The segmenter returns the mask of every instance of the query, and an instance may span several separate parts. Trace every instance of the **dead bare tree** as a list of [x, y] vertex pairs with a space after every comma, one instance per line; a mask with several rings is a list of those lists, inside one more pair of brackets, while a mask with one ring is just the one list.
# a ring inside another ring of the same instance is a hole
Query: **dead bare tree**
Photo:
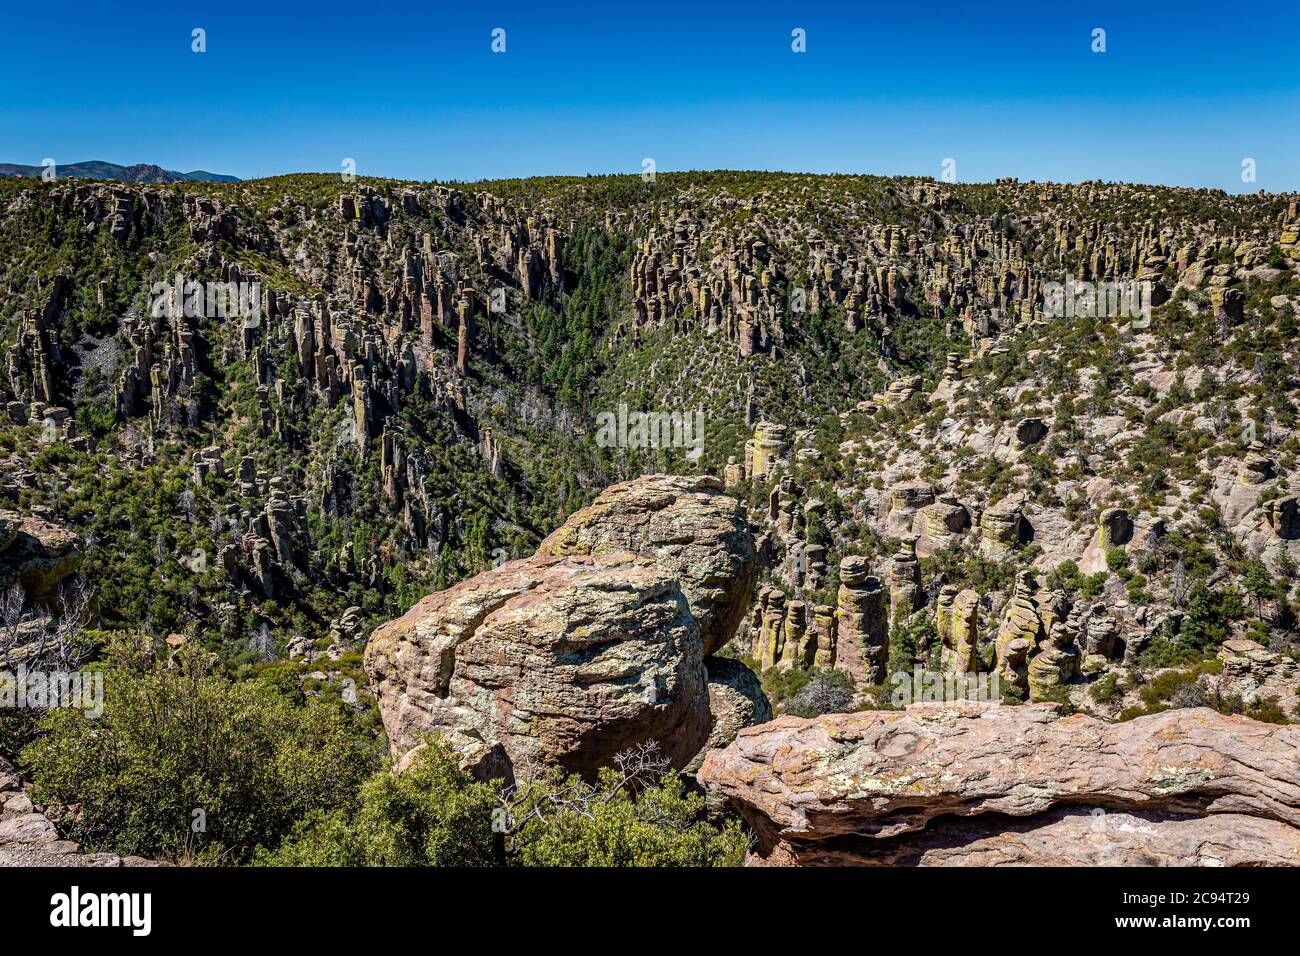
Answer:
[[605, 779], [594, 785], [576, 777], [563, 778], [540, 769], [528, 758], [524, 758], [522, 768], [516, 767], [516, 783], [504, 788], [498, 795], [497, 818], [500, 824], [497, 828], [509, 840], [531, 821], [546, 825], [556, 817], [569, 812], [593, 820], [595, 808], [614, 800], [624, 789], [636, 794], [657, 786], [671, 767], [671, 761], [662, 754], [656, 741], [651, 740], [636, 745], [615, 755], [613, 761], [618, 779]]
[[57, 670], [66, 671], [76, 670], [95, 650], [84, 637], [84, 631], [89, 624], [93, 607], [94, 589], [85, 578], [77, 576], [64, 582], [59, 588], [59, 599], [60, 613], [46, 630], [50, 633], [50, 640], [47, 644], [47, 662]]
[[0, 663], [8, 662], [10, 654], [16, 650], [21, 640], [22, 624], [26, 609], [26, 595], [20, 584], [14, 583], [0, 595]]
[[828, 713], [846, 712], [852, 705], [854, 697], [852, 692], [823, 673], [817, 673], [809, 681], [795, 696], [786, 707], [786, 712], [807, 716], [817, 716]]
[[1177, 608], [1183, 606], [1190, 587], [1185, 567], [1180, 557], [1172, 572], [1169, 584], [1169, 591], [1172, 602]]
[[0, 597], [0, 663], [11, 664], [18, 658], [30, 669], [75, 671], [95, 652], [92, 643], [85, 639], [84, 632], [89, 623], [93, 606], [94, 589], [85, 579], [78, 576], [63, 583], [56, 595], [57, 616], [31, 614], [25, 606], [25, 596], [21, 587], [15, 584]]

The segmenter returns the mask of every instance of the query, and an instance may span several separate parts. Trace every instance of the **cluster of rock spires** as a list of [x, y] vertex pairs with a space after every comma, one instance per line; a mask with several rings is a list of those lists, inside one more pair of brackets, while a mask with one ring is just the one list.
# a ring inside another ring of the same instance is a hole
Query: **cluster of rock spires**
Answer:
[[[695, 329], [727, 337], [742, 356], [779, 354], [793, 315], [831, 305], [841, 308], [848, 332], [870, 329], [886, 355], [899, 322], [917, 313], [921, 301], [950, 315], [977, 347], [1018, 324], [1034, 322], [1043, 315], [1045, 283], [1060, 282], [1064, 270], [1080, 281], [1150, 281], [1154, 306], [1168, 299], [1174, 286], [1207, 289], [1225, 321], [1240, 321], [1244, 297], [1232, 269], [1216, 260], [1225, 240], [1239, 264], [1248, 268], [1263, 263], [1270, 241], [1278, 241], [1285, 255], [1300, 260], [1296, 239], [1300, 218], [1294, 197], [1274, 230], [1222, 235], [1213, 224], [1182, 216], [1146, 226], [1137, 234], [1107, 224], [1094, 210], [1143, 198], [1140, 190], [1116, 184], [1039, 185], [1003, 180], [996, 184], [997, 198], [1017, 207], [1016, 239], [993, 217], [974, 215], [958, 192], [940, 183], [918, 182], [900, 189], [899, 199], [920, 211], [911, 227], [882, 223], [877, 200], [844, 195], [835, 184], [811, 179], [800, 190], [762, 191], [752, 197], [720, 196], [698, 187], [676, 193], [670, 202], [630, 215], [607, 213], [607, 226], [628, 229], [640, 242], [630, 268], [633, 314], [612, 332], [612, 341], [638, 341], [643, 332], [666, 326], [678, 334]], [[809, 209], [835, 208], [836, 234], [824, 234]], [[1078, 218], [1060, 213], [1077, 209]]]
[[[1086, 663], [1094, 671], [1125, 655], [1125, 643], [1116, 637], [1116, 625], [1100, 604], [1071, 606], [1061, 592], [1040, 593], [1032, 572], [1022, 572], [993, 633], [981, 641], [981, 596], [973, 590], [942, 586], [932, 611], [939, 641], [939, 671], [945, 674], [976, 673], [996, 668], [1002, 687], [1026, 690], [1031, 700], [1043, 700], [1081, 673]], [[885, 684], [891, 622], [919, 613], [929, 613], [915, 550], [908, 546], [890, 560], [888, 583], [873, 575], [866, 559], [850, 555], [841, 561], [836, 605], [814, 605], [810, 614], [803, 601], [789, 600], [783, 590], [769, 585], [759, 592], [750, 616], [751, 655], [761, 668], [835, 668], [845, 671], [860, 686]], [[919, 647], [916, 665], [926, 663], [932, 649]]]
[[[608, 488], [590, 508], [577, 512], [530, 558], [514, 561], [424, 599], [407, 615], [376, 630], [367, 646], [366, 663], [399, 767], [429, 732], [441, 733], [479, 776], [510, 778], [524, 767], [556, 766], [590, 776], [621, 750], [648, 740], [742, 812], [758, 838], [752, 863], [795, 865], [1294, 865], [1300, 863], [1300, 731], [1199, 709], [1175, 710], [1115, 725], [1082, 715], [1062, 718], [1057, 704], [1011, 706], [967, 701], [775, 721], [753, 673], [736, 659], [707, 656], [725, 642], [753, 588], [756, 554], [741, 506], [721, 492], [717, 480], [651, 476]], [[1078, 636], [1099, 650], [1105, 636], [1032, 589], [1026, 575], [1006, 610], [997, 638], [998, 662], [1012, 680], [1049, 688], [1079, 664]], [[841, 640], [851, 634], [855, 675], [870, 682], [881, 645], [871, 628], [886, 614], [888, 594], [881, 582], [850, 562], [838, 611]], [[957, 657], [976, 653], [968, 631], [973, 599], [964, 592], [940, 597], [945, 651]], [[823, 649], [787, 638], [779, 647], [810, 664]], [[762, 622], [769, 654], [779, 625], [769, 613]], [[1246, 641], [1229, 656], [1243, 661], [1252, 652]], [[773, 593], [766, 606], [774, 613], [784, 595]], [[801, 618], [794, 602], [782, 623]], [[1025, 664], [1031, 638], [1040, 646]]]
[[[725, 494], [718, 479], [653, 475], [611, 487], [544, 541], [538, 552], [433, 594], [370, 636], [364, 660], [400, 770], [429, 733], [441, 734], [481, 778], [506, 778], [548, 765], [591, 776], [621, 751], [648, 741], [743, 815], [756, 836], [752, 865], [1300, 865], [1300, 730], [1197, 709], [1178, 709], [1117, 724], [1082, 715], [1062, 717], [1057, 704], [1012, 706], [964, 701], [775, 721], [755, 674], [734, 658], [716, 656], [745, 620], [764, 557], [742, 504]], [[1080, 665], [1079, 639], [1090, 653], [1114, 652], [1114, 628], [1094, 628], [1082, 612], [1036, 591], [1026, 571], [1004, 612], [994, 648], [1007, 679], [1051, 687]], [[0, 865], [137, 866], [146, 860], [79, 852], [33, 803], [10, 765], [0, 760]], [[0, 513], [5, 568], [36, 595], [75, 568], [79, 541], [48, 523]], [[891, 593], [858, 562], [842, 563], [838, 659], [852, 646], [858, 680], [870, 681], [880, 645], [870, 628], [884, 619]], [[1225, 668], [1244, 679], [1295, 681], [1297, 666], [1247, 640], [1224, 643]], [[967, 624], [973, 592], [939, 594], [937, 613], [946, 654], [974, 655]], [[361, 614], [355, 607], [342, 615], [331, 631], [341, 652], [363, 642]], [[915, 587], [913, 574], [896, 573], [890, 590]], [[815, 643], [808, 662], [827, 649]]]
[[[1243, 322], [1247, 284], [1278, 272], [1267, 260], [1274, 244], [1289, 263], [1300, 262], [1300, 208], [1265, 197], [1208, 197], [1229, 227], [1185, 210], [1134, 226], [1127, 212], [1149, 195], [1139, 186], [996, 183], [987, 207], [974, 192], [928, 183], [888, 183], [870, 197], [810, 176], [796, 189], [747, 197], [692, 184], [667, 198], [603, 211], [606, 229], [633, 242], [626, 313], [608, 331], [613, 345], [635, 344], [658, 328], [727, 340], [748, 366], [782, 357], [803, 313], [833, 305], [850, 333], [873, 336], [887, 361], [900, 323], [924, 309], [949, 316], [949, 333], [971, 341], [971, 355], [950, 354], [933, 392], [910, 373], [840, 415], [839, 471], [846, 477], [824, 496], [854, 524], [891, 543], [871, 559], [811, 540], [829, 506], [803, 489], [800, 467], [830, 453], [811, 448], [811, 433], [746, 404], [753, 435], [723, 469], [723, 486], [772, 482], [767, 506], [748, 514], [709, 479], [646, 478], [610, 489], [546, 540], [534, 554], [434, 595], [372, 637], [366, 660], [395, 753], [403, 757], [431, 730], [448, 736], [479, 774], [510, 776], [521, 762], [549, 763], [589, 774], [631, 743], [657, 739], [677, 766], [692, 767], [770, 712], [752, 672], [717, 652], [734, 636], [761, 668], [839, 668], [864, 687], [883, 683], [893, 622], [932, 618], [938, 645], [916, 649], [948, 675], [992, 670], [1031, 700], [1054, 699], [1086, 675], [1131, 666], [1169, 609], [1115, 599], [1073, 600], [1045, 585], [1045, 574], [1070, 559], [1084, 575], [1104, 570], [1111, 547], [1149, 551], [1187, 511], [1187, 500], [1140, 511], [1109, 478], [1062, 479], [1053, 490], [1061, 505], [1013, 486], [994, 494], [963, 479], [959, 451], [1012, 472], [1047, 454], [1064, 429], [1037, 400], [1050, 392], [1031, 361], [1053, 350], [1047, 336], [998, 395], [1039, 405], [992, 423], [964, 415], [979, 363], [1008, 354], [1002, 335], [1043, 326], [1047, 281], [1151, 281], [1154, 305], [1180, 290], [1228, 331]], [[348, 478], [328, 460], [337, 447], [377, 455], [383, 501], [411, 551], [442, 545], [457, 517], [425, 492], [429, 463], [392, 417], [417, 395], [442, 411], [498, 479], [512, 470], [501, 437], [478, 423], [473, 378], [495, 351], [503, 315], [576, 283], [565, 254], [576, 228], [563, 202], [522, 203], [435, 186], [355, 187], [322, 208], [273, 208], [261, 216], [224, 201], [161, 189], [76, 185], [23, 192], [15, 204], [47, 203], [51, 215], [126, 248], [182, 223], [198, 250], [181, 280], [259, 285], [255, 323], [236, 316], [222, 337], [172, 302], [122, 315], [103, 366], [119, 420], [146, 432], [139, 462], [152, 460], [154, 438], [201, 419], [201, 367], [248, 364], [255, 387], [255, 425], [266, 438], [293, 432], [309, 409], [342, 407], [343, 429], [301, 488], [216, 443], [193, 454], [193, 483], [229, 486], [240, 498], [220, 516], [231, 536], [213, 559], [234, 585], [267, 599], [288, 594], [308, 568], [322, 568], [329, 584], [382, 587], [385, 556], [344, 544], [334, 555], [308, 554], [307, 515], [335, 516], [349, 496]], [[72, 381], [57, 331], [71, 308], [72, 278], [62, 275], [27, 290], [7, 368], [6, 414], [84, 450], [94, 443], [76, 430]], [[1300, 555], [1300, 517], [1285, 457], [1262, 442], [1218, 464], [1204, 498], [1221, 512], [1224, 531], [1275, 572]], [[0, 566], [45, 593], [79, 558], [79, 547], [19, 518], [12, 540], [0, 516]], [[919, 562], [953, 547], [1019, 568], [1011, 593], [922, 581]], [[1281, 692], [1294, 708], [1295, 667], [1289, 659], [1240, 638], [1224, 644], [1224, 671], [1253, 693]], [[1173, 366], [1140, 328], [1125, 328], [1135, 376], [1160, 401], [1178, 384], [1195, 392], [1208, 370]], [[1127, 449], [1138, 430], [1123, 414], [1087, 413], [1067, 422], [1087, 439]], [[900, 437], [875, 420], [928, 402], [941, 423]], [[1041, 829], [1056, 853], [1081, 822], [1072, 808]], [[1181, 429], [1215, 428], [1204, 402], [1161, 419]], [[357, 647], [359, 622], [346, 612], [330, 650]], [[1073, 431], [1063, 457], [1087, 476], [1106, 472], [1076, 449]], [[1160, 828], [1175, 845], [1199, 832], [1180, 819]], [[283, 265], [272, 280], [231, 249]], [[987, 815], [978, 824], [1008, 841], [1009, 825]], [[772, 584], [759, 586], [759, 562], [775, 557]], [[113, 292], [102, 284], [89, 297], [107, 309]], [[1035, 709], [996, 718], [1036, 723]], [[295, 658], [315, 659], [300, 641]]]
[[[941, 671], [949, 673], [995, 669], [1007, 686], [1020, 687], [1034, 700], [1051, 699], [1058, 688], [1112, 665], [1130, 666], [1168, 619], [1168, 611], [1117, 601], [1070, 601], [1064, 593], [1041, 589], [1040, 580], [1065, 561], [1074, 561], [1082, 575], [1107, 571], [1107, 552], [1118, 547], [1146, 553], [1159, 544], [1180, 512], [1175, 504], [1137, 516], [1112, 502], [1123, 499], [1122, 490], [1106, 478], [1095, 478], [1078, 489], [1089, 500], [1092, 519], [1072, 524], [1062, 506], [1043, 505], [1016, 488], [997, 499], [983, 502], [944, 488], [953, 478], [936, 481], [908, 477], [922, 458], [893, 451], [893, 439], [874, 439], [898, 460], [883, 467], [870, 445], [851, 437], [840, 446], [848, 475], [863, 470], [886, 478], [875, 487], [847, 479], [838, 491], [853, 520], [871, 527], [884, 539], [902, 541], [901, 549], [877, 568], [851, 553], [841, 559], [836, 603], [804, 607], [804, 591], [827, 591], [825, 546], [808, 542], [808, 518], [825, 513], [824, 502], [807, 496], [793, 476], [814, 451], [786, 439], [786, 428], [761, 421], [747, 445], [744, 465], [732, 460], [725, 472], [728, 486], [756, 478], [774, 481], [768, 510], [755, 516], [762, 544], [770, 542], [785, 556], [773, 572], [794, 598], [772, 585], [759, 590], [747, 624], [752, 656], [762, 667], [836, 666], [865, 683], [881, 684], [888, 631], [901, 606], [907, 618], [919, 613], [931, 614], [940, 640]], [[1225, 467], [1210, 492], [1230, 532], [1274, 570], [1300, 557], [1296, 497], [1286, 492], [1288, 476], [1257, 442], [1243, 457]], [[969, 547], [990, 560], [1019, 562], [1031, 543], [1038, 552], [1009, 595], [954, 588], [939, 580], [931, 593], [922, 587], [918, 559], [951, 548]], [[942, 440], [945, 447], [967, 444], [1012, 468], [1044, 443], [1051, 429], [1040, 417], [1009, 422], [1002, 434], [957, 434]], [[946, 375], [930, 402], [951, 402], [963, 375], [961, 362], [950, 360]], [[884, 393], [841, 417], [847, 422], [901, 400]], [[921, 646], [916, 663], [922, 663], [932, 649]]]
[[[239, 205], [164, 189], [81, 184], [24, 194], [19, 202], [48, 204], [51, 213], [82, 224], [89, 235], [104, 230], [122, 248], [182, 223], [199, 249], [191, 261], [163, 277], [164, 292], [126, 312], [113, 339], [105, 341], [102, 371], [112, 379], [112, 404], [121, 422], [138, 422], [144, 434], [139, 463], [152, 462], [156, 438], [209, 416], [197, 383], [205, 363], [250, 365], [257, 403], [255, 422], [262, 435], [283, 438], [312, 407], [348, 406], [347, 439], [364, 454], [379, 449], [385, 506], [403, 522], [405, 548], [414, 553], [445, 541], [454, 518], [425, 491], [429, 465], [387, 421], [415, 388], [433, 401], [481, 453], [485, 470], [501, 478], [506, 468], [500, 441], [476, 420], [466, 385], [470, 360], [480, 347], [492, 354], [494, 316], [566, 286], [565, 235], [556, 219], [531, 216], [485, 192], [473, 197], [441, 186], [406, 188], [384, 195], [366, 187], [339, 197], [330, 223], [343, 237], [338, 248], [311, 245], [289, 211], [273, 207], [265, 217], [247, 216]], [[291, 590], [291, 566], [306, 566], [296, 531], [310, 503], [329, 515], [350, 492], [327, 461], [315, 489], [276, 488], [250, 458], [230, 462], [215, 445], [194, 454], [194, 481], [237, 481], [241, 495], [265, 502], [261, 515], [242, 506], [227, 516], [235, 543], [207, 559], [227, 571], [235, 582], [267, 598]], [[6, 362], [14, 395], [5, 408], [14, 423], [44, 422], [46, 439], [93, 449], [64, 405], [72, 386], [55, 332], [69, 306], [70, 277], [59, 275], [42, 294], [43, 307], [26, 311]], [[259, 274], [224, 252], [231, 246], [263, 253], [302, 242], [305, 279], [322, 291], [303, 295]], [[335, 555], [312, 555], [334, 582], [356, 580], [379, 587], [380, 565], [356, 568], [350, 541]], [[214, 337], [209, 327], [213, 316], [228, 320], [229, 330]], [[96, 294], [102, 307], [109, 292], [101, 285]]]
[[[792, 177], [793, 188], [747, 196], [692, 183], [663, 200], [601, 209], [577, 199], [569, 211], [554, 197], [527, 204], [440, 186], [356, 186], [323, 210], [273, 206], [262, 215], [221, 199], [156, 187], [76, 183], [22, 193], [15, 203], [48, 205], [48, 213], [125, 248], [181, 224], [199, 249], [180, 269], [179, 297], [122, 315], [103, 368], [112, 380], [114, 408], [122, 421], [143, 420], [147, 461], [157, 434], [198, 422], [206, 414], [196, 382], [204, 362], [251, 364], [262, 434], [284, 436], [310, 407], [348, 405], [351, 439], [361, 451], [381, 449], [386, 506], [401, 519], [406, 552], [441, 546], [454, 519], [424, 491], [428, 464], [387, 421], [415, 389], [426, 392], [481, 454], [484, 470], [501, 477], [510, 470], [499, 437], [478, 422], [469, 381], [471, 358], [493, 359], [498, 337], [493, 326], [528, 302], [575, 285], [564, 255], [580, 215], [635, 243], [629, 276], [629, 313], [610, 333], [612, 341], [636, 341], [643, 330], [663, 326], [729, 337], [748, 360], [775, 356], [802, 315], [833, 304], [851, 331], [869, 329], [888, 356], [894, 329], [922, 306], [948, 312], [980, 352], [997, 353], [997, 335], [1042, 320], [1044, 282], [1068, 274], [1082, 281], [1152, 281], [1156, 304], [1176, 288], [1203, 291], [1226, 323], [1240, 322], [1242, 274], [1261, 268], [1271, 242], [1296, 261], [1300, 214], [1294, 196], [1275, 222], [1261, 220], [1262, 197], [1213, 196], [1223, 215], [1254, 223], [1228, 229], [1181, 211], [1156, 225], [1129, 228], [1102, 213], [1146, 199], [1142, 188], [1094, 183], [1066, 186], [998, 182], [993, 192], [1009, 212], [990, 216], [959, 187], [929, 182], [890, 182], [863, 194], [823, 177]], [[8, 360], [11, 419], [45, 422], [52, 435], [89, 448], [68, 409], [73, 395], [55, 330], [69, 305], [70, 276], [59, 276], [33, 294]], [[889, 525], [925, 511], [916, 551], [922, 557], [975, 531], [988, 554], [1005, 554], [1042, 528], [1013, 502], [960, 502], [948, 488], [908, 501], [899, 481], [888, 489], [901, 498]], [[231, 316], [232, 333], [217, 340], [180, 303], [188, 282], [256, 288], [257, 322]], [[779, 422], [763, 421], [723, 479], [767, 478], [797, 436]], [[1048, 423], [1027, 417], [1004, 434], [950, 436], [1007, 461], [1046, 440]], [[277, 576], [254, 541], [236, 541], [234, 579], [261, 593], [275, 592]], [[350, 545], [318, 558], [335, 582], [356, 579], [376, 587], [381, 568], [353, 568]], [[1283, 539], [1300, 536], [1295, 496], [1268, 499], [1267, 523]], [[292, 490], [325, 510], [347, 494], [325, 462], [315, 488]], [[920, 377], [903, 377], [854, 412], [904, 404], [919, 389]], [[287, 261], [293, 282], [258, 274], [230, 248]], [[953, 395], [970, 363], [954, 354], [936, 396]], [[1268, 462], [1243, 462], [1243, 483], [1269, 481]], [[810, 210], [833, 210], [836, 232], [827, 236]], [[849, 465], [869, 450], [853, 438], [841, 451]], [[883, 223], [882, 210], [902, 208], [904, 224]], [[112, 292], [101, 284], [94, 297], [106, 309]], [[252, 515], [232, 516], [246, 528]]]

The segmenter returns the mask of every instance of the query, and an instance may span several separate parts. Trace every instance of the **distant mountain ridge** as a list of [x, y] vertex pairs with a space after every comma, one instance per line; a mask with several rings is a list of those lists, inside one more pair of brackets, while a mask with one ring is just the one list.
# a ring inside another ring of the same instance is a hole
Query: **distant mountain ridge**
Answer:
[[[240, 182], [237, 177], [198, 170], [187, 172], [172, 171], [153, 164], [137, 164], [126, 166], [100, 161], [86, 161], [54, 167], [58, 178], [67, 178], [113, 180], [123, 182], [157, 184], [189, 181], [206, 182]], [[39, 177], [44, 170], [44, 166], [36, 166], [0, 163], [0, 178], [24, 176]]]

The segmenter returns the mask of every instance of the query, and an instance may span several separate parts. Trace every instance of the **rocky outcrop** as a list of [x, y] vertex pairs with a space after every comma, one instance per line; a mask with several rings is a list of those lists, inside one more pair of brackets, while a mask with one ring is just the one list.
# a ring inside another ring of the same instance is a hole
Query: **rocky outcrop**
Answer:
[[1098, 534], [1100, 547], [1104, 550], [1111, 547], [1125, 545], [1132, 539], [1133, 523], [1125, 509], [1117, 508], [1107, 508], [1100, 514]]
[[982, 533], [980, 547], [983, 554], [996, 560], [1003, 560], [1009, 557], [1023, 535], [1023, 506], [1021, 501], [1014, 497], [1001, 500], [984, 511], [981, 520]]
[[769, 586], [760, 593], [757, 607], [758, 617], [753, 655], [762, 670], [766, 670], [777, 665], [782, 656], [786, 637], [785, 628], [785, 609], [786, 595], [778, 589]]
[[673, 765], [681, 768], [702, 748], [711, 728], [700, 629], [671, 569], [623, 551], [590, 555], [536, 556], [504, 565], [425, 598], [402, 617], [376, 629], [366, 649], [365, 665], [395, 757], [404, 756], [430, 733], [438, 733], [460, 752], [464, 765], [483, 778], [510, 777], [521, 762], [559, 767], [590, 776], [631, 745], [654, 740]]
[[1028, 657], [1035, 649], [1043, 633], [1043, 623], [1033, 598], [1037, 587], [1031, 572], [1023, 571], [1018, 574], [1015, 590], [1003, 611], [995, 641], [995, 657], [1000, 678], [1004, 684], [1028, 690]]
[[821, 668], [834, 667], [836, 662], [837, 632], [837, 620], [833, 606], [820, 604], [813, 607], [812, 630], [815, 642], [813, 666]]
[[49, 594], [58, 584], [77, 570], [83, 561], [82, 541], [78, 535], [44, 520], [11, 512], [0, 512], [0, 588], [7, 588], [15, 582], [20, 583], [29, 598], [39, 598]]
[[944, 494], [934, 503], [919, 509], [922, 520], [916, 545], [920, 556], [929, 556], [960, 541], [960, 536], [970, 528], [970, 513], [953, 494]]
[[947, 613], [946, 632], [942, 635], [941, 668], [946, 673], [972, 673], [980, 670], [978, 631], [980, 597], [976, 591], [965, 589], [952, 596], [951, 607]]
[[771, 705], [761, 686], [758, 676], [743, 663], [733, 658], [716, 656], [706, 661], [706, 669], [711, 729], [705, 747], [687, 767], [687, 771], [697, 771], [709, 751], [725, 747], [734, 741], [741, 729], [765, 723], [772, 719]]
[[918, 512], [933, 505], [935, 501], [934, 489], [930, 484], [918, 481], [910, 481], [895, 485], [889, 492], [889, 510], [886, 515], [885, 529], [887, 534], [897, 537], [907, 537], [912, 533], [915, 517]]
[[764, 421], [757, 424], [753, 438], [746, 442], [744, 469], [747, 478], [764, 479], [772, 474], [787, 451], [786, 434], [786, 427], [778, 423]]
[[1300, 727], [1273, 725], [1203, 709], [1178, 709], [1113, 724], [1080, 714], [1062, 718], [1056, 704], [1011, 706], [963, 701], [909, 706], [905, 711], [870, 711], [809, 719], [782, 717], [761, 727], [742, 730], [733, 745], [708, 755], [698, 777], [704, 786], [727, 797], [749, 822], [759, 840], [753, 863], [938, 865], [1047, 864], [1294, 865], [1300, 861]]
[[922, 585], [921, 571], [916, 549], [916, 542], [912, 540], [905, 543], [893, 557], [889, 569], [890, 600], [889, 604], [890, 622], [894, 620], [898, 614], [908, 615], [920, 609], [925, 599], [925, 591]]
[[692, 478], [653, 474], [606, 488], [590, 506], [575, 513], [539, 546], [539, 555], [589, 555], [622, 550], [650, 558], [674, 574], [699, 625], [705, 656], [716, 653], [733, 635], [749, 607], [758, 573], [757, 555], [745, 510], [739, 501], [725, 494], [718, 479], [708, 476]]
[[1048, 629], [1048, 636], [1040, 642], [1038, 653], [1029, 661], [1027, 676], [1031, 701], [1041, 701], [1050, 699], [1052, 695], [1071, 681], [1080, 672], [1082, 654], [1076, 642], [1081, 630], [1084, 626], [1081, 607], [1076, 606], [1066, 620], [1054, 622]]
[[857, 683], [880, 684], [884, 682], [888, 648], [887, 592], [877, 577], [870, 574], [870, 567], [866, 559], [858, 556], [847, 556], [840, 564], [840, 585], [837, 596], [835, 666], [849, 674]]

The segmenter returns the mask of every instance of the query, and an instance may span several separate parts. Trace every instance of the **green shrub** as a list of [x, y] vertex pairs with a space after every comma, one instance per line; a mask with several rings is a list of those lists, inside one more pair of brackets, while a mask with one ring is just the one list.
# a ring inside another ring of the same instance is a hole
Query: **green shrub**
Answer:
[[[351, 712], [335, 699], [312, 698], [298, 707], [264, 682], [235, 682], [208, 672], [199, 652], [185, 650], [173, 668], [138, 671], [119, 665], [106, 670], [103, 715], [96, 719], [72, 709], [55, 710], [42, 723], [44, 734], [23, 751], [23, 762], [33, 781], [33, 797], [53, 807], [68, 836], [92, 849], [155, 856], [196, 852], [238, 861], [248, 858], [258, 845], [276, 846], [297, 820], [309, 812], [352, 805], [362, 781], [380, 765], [376, 745], [368, 734], [359, 733]], [[59, 812], [75, 804], [76, 812]]]
[[1089, 687], [1089, 695], [1095, 701], [1102, 704], [1114, 704], [1123, 698], [1123, 692], [1118, 679], [1114, 673], [1105, 673]]
[[646, 783], [630, 787], [628, 775], [612, 769], [602, 770], [595, 785], [553, 772], [512, 790], [476, 781], [458, 767], [455, 755], [442, 741], [431, 739], [401, 775], [381, 771], [363, 786], [359, 810], [316, 811], [300, 823], [278, 851], [260, 851], [255, 862], [265, 866], [481, 866], [498, 864], [532, 866], [734, 866], [742, 864], [748, 840], [737, 819], [711, 820], [703, 794], [686, 791], [682, 777], [674, 771], [655, 771]]
[[1062, 716], [1068, 716], [1078, 712], [1069, 695], [1069, 689], [1064, 686], [1058, 686], [1046, 691], [1040, 698], [1041, 702], [1051, 702], [1060, 705]]
[[1285, 725], [1291, 722], [1275, 696], [1261, 699], [1246, 709], [1246, 716], [1259, 721]]
[[1229, 636], [1229, 624], [1242, 618], [1245, 613], [1244, 603], [1235, 588], [1227, 587], [1220, 591], [1212, 591], [1202, 582], [1198, 582], [1191, 592], [1179, 632], [1179, 640], [1186, 648], [1202, 651], [1218, 645]]
[[1081, 592], [1086, 598], [1094, 598], [1101, 594], [1108, 576], [1108, 572], [1102, 571], [1082, 579]]
[[290, 835], [276, 851], [262, 850], [254, 861], [261, 865], [288, 866], [484, 866], [501, 862], [501, 838], [492, 831], [492, 816], [498, 787], [474, 781], [458, 764], [449, 746], [432, 739], [401, 775], [381, 770], [361, 787], [359, 806], [354, 813], [344, 809], [314, 810], [296, 825]]
[[[514, 840], [518, 862], [528, 866], [614, 866], [659, 867], [666, 866], [717, 867], [742, 865], [747, 847], [747, 836], [738, 821], [731, 817], [718, 824], [708, 819], [704, 794], [686, 792], [683, 778], [673, 771], [662, 776], [659, 786], [646, 789], [634, 798], [612, 770], [602, 771], [598, 788], [585, 807], [567, 807], [549, 819], [537, 816], [528, 822]], [[572, 777], [566, 784], [570, 788], [579, 785]], [[543, 802], [545, 795], [539, 791], [534, 800]]]

